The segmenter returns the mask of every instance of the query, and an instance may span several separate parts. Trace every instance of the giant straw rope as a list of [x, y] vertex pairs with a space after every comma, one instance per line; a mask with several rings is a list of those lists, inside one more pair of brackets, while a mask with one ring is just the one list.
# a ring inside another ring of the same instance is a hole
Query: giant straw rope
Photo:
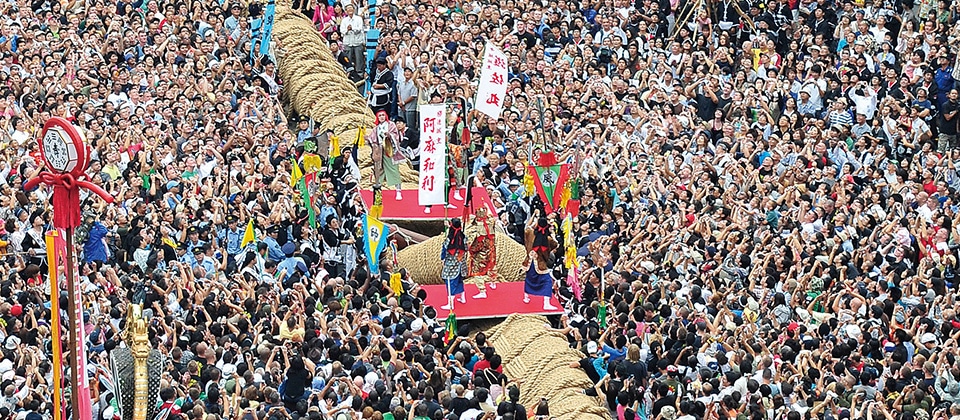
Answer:
[[[306, 18], [292, 11], [286, 2], [278, 2], [273, 35], [277, 43], [278, 72], [284, 83], [284, 99], [298, 114], [309, 116], [325, 130], [329, 130], [339, 137], [341, 147], [355, 144], [359, 127], [369, 130], [373, 126], [374, 118], [365, 101], [330, 53], [326, 43]], [[597, 398], [586, 396], [581, 391], [592, 384], [584, 371], [567, 366], [583, 357], [581, 353], [568, 347], [565, 338], [558, 333], [545, 331], [546, 317], [514, 314], [488, 332], [492, 344], [503, 357], [504, 373], [513, 380], [520, 380], [521, 404], [533, 409], [542, 397], [548, 397], [551, 415], [564, 420], [609, 420], [609, 415]], [[400, 266], [407, 268], [415, 281], [422, 284], [442, 284], [439, 258], [443, 240], [441, 235], [400, 251], [397, 256]], [[523, 281], [525, 249], [502, 232], [496, 232], [498, 281]], [[363, 176], [361, 187], [369, 188], [372, 169], [370, 148], [361, 148], [358, 156]], [[400, 169], [405, 188], [417, 188], [417, 173], [405, 163]]]
[[[418, 244], [409, 246], [398, 252], [397, 259], [400, 267], [405, 267], [412, 279], [419, 284], [445, 284], [440, 276], [442, 265], [440, 259], [444, 236], [441, 234]], [[510, 282], [523, 281], [525, 252], [524, 246], [511, 239], [507, 234], [498, 231], [495, 238], [497, 259], [496, 271], [499, 275], [498, 279], [491, 280], [486, 278], [482, 279], [487, 282]], [[472, 283], [478, 283], [481, 279], [473, 279]]]
[[534, 410], [542, 398], [547, 398], [551, 417], [567, 420], [610, 420], [609, 413], [598, 398], [585, 395], [582, 390], [594, 385], [581, 369], [568, 367], [572, 363], [578, 362], [584, 355], [578, 351], [569, 348], [566, 338], [561, 333], [544, 328], [549, 322], [544, 316], [512, 314], [501, 323], [487, 331], [489, 341], [501, 356], [504, 372], [509, 379], [519, 381], [520, 403], [529, 410]]
[[[319, 124], [322, 130], [330, 130], [339, 138], [341, 147], [351, 146], [356, 143], [358, 130], [362, 126], [367, 132], [373, 127], [375, 119], [365, 100], [359, 93], [356, 86], [347, 77], [342, 67], [333, 57], [326, 42], [306, 17], [292, 10], [287, 1], [280, 1], [277, 5], [273, 36], [277, 43], [277, 64], [279, 74], [284, 83], [283, 99], [300, 115], [307, 115]], [[371, 150], [366, 147], [360, 149], [357, 156], [362, 176], [360, 182], [361, 188], [371, 188], [372, 171]], [[418, 185], [418, 174], [407, 162], [399, 166], [404, 188], [416, 189]]]
[[374, 117], [366, 103], [330, 52], [325, 41], [305, 17], [292, 11], [286, 2], [279, 2], [272, 36], [277, 42], [278, 73], [284, 82], [284, 94], [288, 102], [299, 114], [308, 116], [321, 125], [322, 130], [330, 130], [346, 144], [353, 144], [358, 127], [373, 127]]

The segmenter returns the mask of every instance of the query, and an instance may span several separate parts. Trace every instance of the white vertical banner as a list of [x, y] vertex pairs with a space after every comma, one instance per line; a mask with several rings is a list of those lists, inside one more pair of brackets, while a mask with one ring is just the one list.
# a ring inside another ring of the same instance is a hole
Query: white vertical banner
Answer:
[[503, 102], [507, 89], [507, 59], [505, 54], [492, 43], [488, 42], [485, 47], [475, 105], [475, 109], [493, 118], [499, 118], [503, 108]]
[[422, 206], [447, 204], [447, 198], [445, 185], [446, 181], [446, 143], [445, 139], [446, 125], [446, 109], [444, 104], [425, 104], [419, 106], [420, 124], [420, 143], [419, 147], [420, 167], [419, 173], [418, 204]]

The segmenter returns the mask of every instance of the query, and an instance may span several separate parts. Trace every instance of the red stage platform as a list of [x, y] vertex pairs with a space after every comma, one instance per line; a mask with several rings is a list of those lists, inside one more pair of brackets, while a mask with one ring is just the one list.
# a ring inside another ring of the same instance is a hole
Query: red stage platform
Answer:
[[[383, 206], [382, 220], [444, 220], [445, 214], [449, 218], [458, 217], [462, 215], [465, 198], [456, 201], [452, 190], [449, 195], [448, 202], [452, 204], [457, 208], [446, 209], [440, 205], [432, 206], [430, 213], [425, 213], [425, 206], [418, 205], [418, 190], [402, 190], [402, 201], [397, 201], [395, 190], [391, 189], [385, 189], [382, 194]], [[495, 215], [497, 210], [493, 205], [489, 195], [485, 188], [473, 187], [473, 209], [480, 208], [484, 202]], [[361, 196], [367, 209], [373, 202], [373, 190], [361, 190]], [[461, 190], [461, 194], [465, 194], [465, 190]]]
[[[559, 309], [548, 311], [543, 310], [543, 298], [538, 296], [531, 296], [529, 303], [523, 303], [523, 296], [524, 282], [511, 282], [507, 283], [497, 283], [496, 290], [486, 287], [487, 299], [472, 299], [471, 297], [479, 292], [474, 284], [465, 284], [465, 289], [467, 302], [464, 304], [454, 301], [454, 311], [458, 320], [459, 319], [504, 318], [513, 313], [543, 315], [555, 315], [562, 314], [563, 310], [556, 297], [551, 297], [551, 304]], [[421, 288], [427, 292], [426, 304], [436, 308], [438, 315], [438, 319], [444, 319], [450, 311], [440, 308], [447, 304], [447, 294], [445, 285], [422, 285]]]

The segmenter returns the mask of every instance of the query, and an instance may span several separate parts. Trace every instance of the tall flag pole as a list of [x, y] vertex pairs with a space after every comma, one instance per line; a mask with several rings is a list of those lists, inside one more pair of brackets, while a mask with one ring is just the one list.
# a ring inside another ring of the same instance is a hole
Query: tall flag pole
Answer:
[[260, 54], [269, 56], [269, 49], [275, 17], [275, 0], [268, 0], [264, 12], [262, 24], [260, 49], [259, 50]]
[[604, 290], [605, 287], [604, 282], [605, 277], [604, 272], [605, 271], [603, 267], [599, 267], [600, 275], [600, 295], [598, 313], [598, 318], [599, 324], [601, 328], [607, 328], [607, 310], [605, 301]]
[[60, 295], [59, 290], [59, 256], [56, 241], [59, 237], [59, 232], [51, 229], [46, 235], [47, 258], [49, 271], [48, 275], [51, 291], [51, 337], [55, 338], [51, 341], [53, 357], [52, 363], [53, 367], [53, 420], [61, 420], [66, 418], [63, 412], [62, 390], [63, 384], [62, 376], [63, 362], [62, 358], [60, 309], [59, 304]]
[[[73, 420], [90, 420], [92, 413], [89, 385], [86, 378], [84, 341], [79, 338], [85, 334], [82, 317], [81, 294], [74, 259], [74, 229], [82, 223], [80, 207], [80, 187], [89, 190], [110, 204], [114, 198], [101, 188], [87, 180], [86, 171], [90, 161], [89, 148], [81, 131], [67, 120], [60, 117], [51, 117], [44, 125], [38, 141], [45, 170], [24, 184], [23, 189], [29, 191], [43, 184], [53, 187], [53, 224], [56, 229], [64, 229], [63, 254], [68, 300], [67, 312], [69, 316], [68, 343], [69, 352], [71, 395], [71, 416]], [[50, 263], [60, 265], [55, 261]]]
[[375, 27], [376, 23], [376, 0], [368, 0], [368, 13], [370, 21], [370, 25], [366, 35], [367, 76], [363, 93], [365, 97], [371, 91], [371, 78], [373, 77], [375, 65], [374, 65], [376, 50], [380, 36], [380, 30]]
[[[447, 307], [450, 308], [450, 313], [454, 312], [454, 295], [450, 293], [452, 286], [452, 279], [446, 279], [447, 286], [447, 290], [448, 302]], [[443, 234], [445, 238], [449, 237], [449, 231], [448, 208], [446, 205], [444, 208], [444, 229]], [[446, 256], [446, 247], [443, 246], [441, 256], [441, 266], [445, 260]], [[441, 272], [443, 270], [441, 267]], [[446, 166], [446, 159], [445, 164]]]
[[[249, 59], [251, 64], [256, 64], [256, 55], [261, 51], [256, 46], [258, 41], [262, 41], [263, 19], [263, 14], [257, 13], [250, 23], [251, 37]], [[259, 10], [259, 7], [255, 8]]]

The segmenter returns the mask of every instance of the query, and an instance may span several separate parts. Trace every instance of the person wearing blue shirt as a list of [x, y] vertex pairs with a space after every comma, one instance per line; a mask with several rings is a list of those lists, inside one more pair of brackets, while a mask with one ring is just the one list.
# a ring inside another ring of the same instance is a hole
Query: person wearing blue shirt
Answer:
[[[502, 178], [501, 181], [497, 187], [500, 192], [502, 197], [509, 198], [519, 187], [519, 180], [507, 178]], [[518, 187], [514, 190], [511, 190], [511, 187]]]
[[181, 238], [182, 242], [186, 245], [186, 250], [191, 250], [197, 247], [203, 247], [206, 243], [199, 239], [199, 232], [198, 228], [194, 226], [191, 226], [186, 229], [185, 235]]
[[934, 79], [937, 85], [938, 89], [936, 97], [937, 109], [941, 109], [948, 100], [948, 94], [954, 87], [956, 81], [952, 75], [954, 68], [951, 64], [950, 59], [943, 56], [939, 58], [940, 67], [935, 70]]
[[330, 215], [337, 216], [336, 203], [336, 196], [331, 194], [326, 196], [325, 201], [319, 212], [318, 219], [320, 223], [321, 228], [325, 228]]
[[305, 116], [301, 116], [298, 122], [297, 145], [302, 145], [305, 140], [310, 137], [314, 136], [313, 130], [310, 129], [310, 117], [303, 115]]
[[[614, 361], [623, 359], [626, 355], [627, 351], [626, 344], [626, 337], [621, 335], [617, 337], [618, 343], [615, 343], [621, 347], [619, 349], [603, 344], [602, 347], [602, 352], [610, 357], [609, 361]], [[623, 343], [620, 342], [622, 338]]]
[[[480, 171], [485, 167], [489, 165], [488, 159], [482, 153], [474, 157], [474, 162], [472, 170], [472, 174], [475, 174]], [[478, 149], [474, 151], [479, 151]]]
[[14, 35], [11, 37], [4, 36], [0, 37], [0, 45], [7, 44], [9, 43], [9, 48], [12, 52], [16, 53], [18, 49], [19, 36]]
[[588, 356], [582, 359], [578, 362], [574, 362], [569, 365], [572, 368], [580, 367], [594, 383], [597, 383], [607, 375], [607, 365], [604, 355], [598, 355], [598, 347], [597, 342], [591, 341], [587, 344], [586, 348]]
[[283, 245], [282, 250], [286, 258], [277, 265], [277, 270], [284, 272], [281, 282], [286, 282], [298, 270], [305, 271], [306, 266], [302, 258], [293, 256], [296, 250], [296, 244], [289, 242]]
[[193, 248], [188, 247], [185, 243], [182, 242], [177, 244], [177, 259], [180, 263], [192, 268], [196, 263], [192, 250]]
[[84, 262], [90, 262], [95, 261], [106, 262], [108, 259], [108, 251], [104, 239], [108, 232], [105, 226], [96, 220], [91, 227], [88, 233], [87, 241], [83, 245]]
[[207, 247], [198, 247], [193, 249], [193, 255], [195, 262], [194, 267], [199, 266], [204, 270], [206, 276], [212, 276], [216, 271], [216, 263], [211, 255], [211, 248]]
[[167, 182], [166, 188], [169, 195], [165, 197], [167, 204], [170, 209], [176, 209], [182, 198], [180, 192], [180, 185], [178, 181], [174, 180], [171, 180]]
[[592, 8], [586, 8], [581, 11], [581, 12], [584, 18], [591, 24], [595, 24], [595, 19], [598, 13], [596, 9]]
[[227, 228], [221, 230], [218, 234], [218, 239], [223, 241], [228, 256], [227, 265], [235, 267], [236, 262], [236, 256], [242, 251], [241, 246], [244, 231], [238, 227], [238, 217], [231, 215], [226, 218], [227, 224]]
[[132, 1], [128, 0], [121, 0], [117, 2], [117, 15], [122, 16], [128, 15], [129, 11], [132, 10], [140, 9], [144, 4], [143, 0]]
[[231, 7], [230, 11], [231, 15], [224, 20], [224, 27], [228, 33], [233, 32], [239, 25], [240, 19], [244, 19], [240, 16], [242, 9], [240, 3], [234, 3]]
[[272, 226], [267, 230], [268, 236], [262, 240], [267, 247], [267, 256], [269, 260], [277, 261], [278, 262], [284, 260], [285, 256], [277, 239], [279, 231], [279, 226]]

